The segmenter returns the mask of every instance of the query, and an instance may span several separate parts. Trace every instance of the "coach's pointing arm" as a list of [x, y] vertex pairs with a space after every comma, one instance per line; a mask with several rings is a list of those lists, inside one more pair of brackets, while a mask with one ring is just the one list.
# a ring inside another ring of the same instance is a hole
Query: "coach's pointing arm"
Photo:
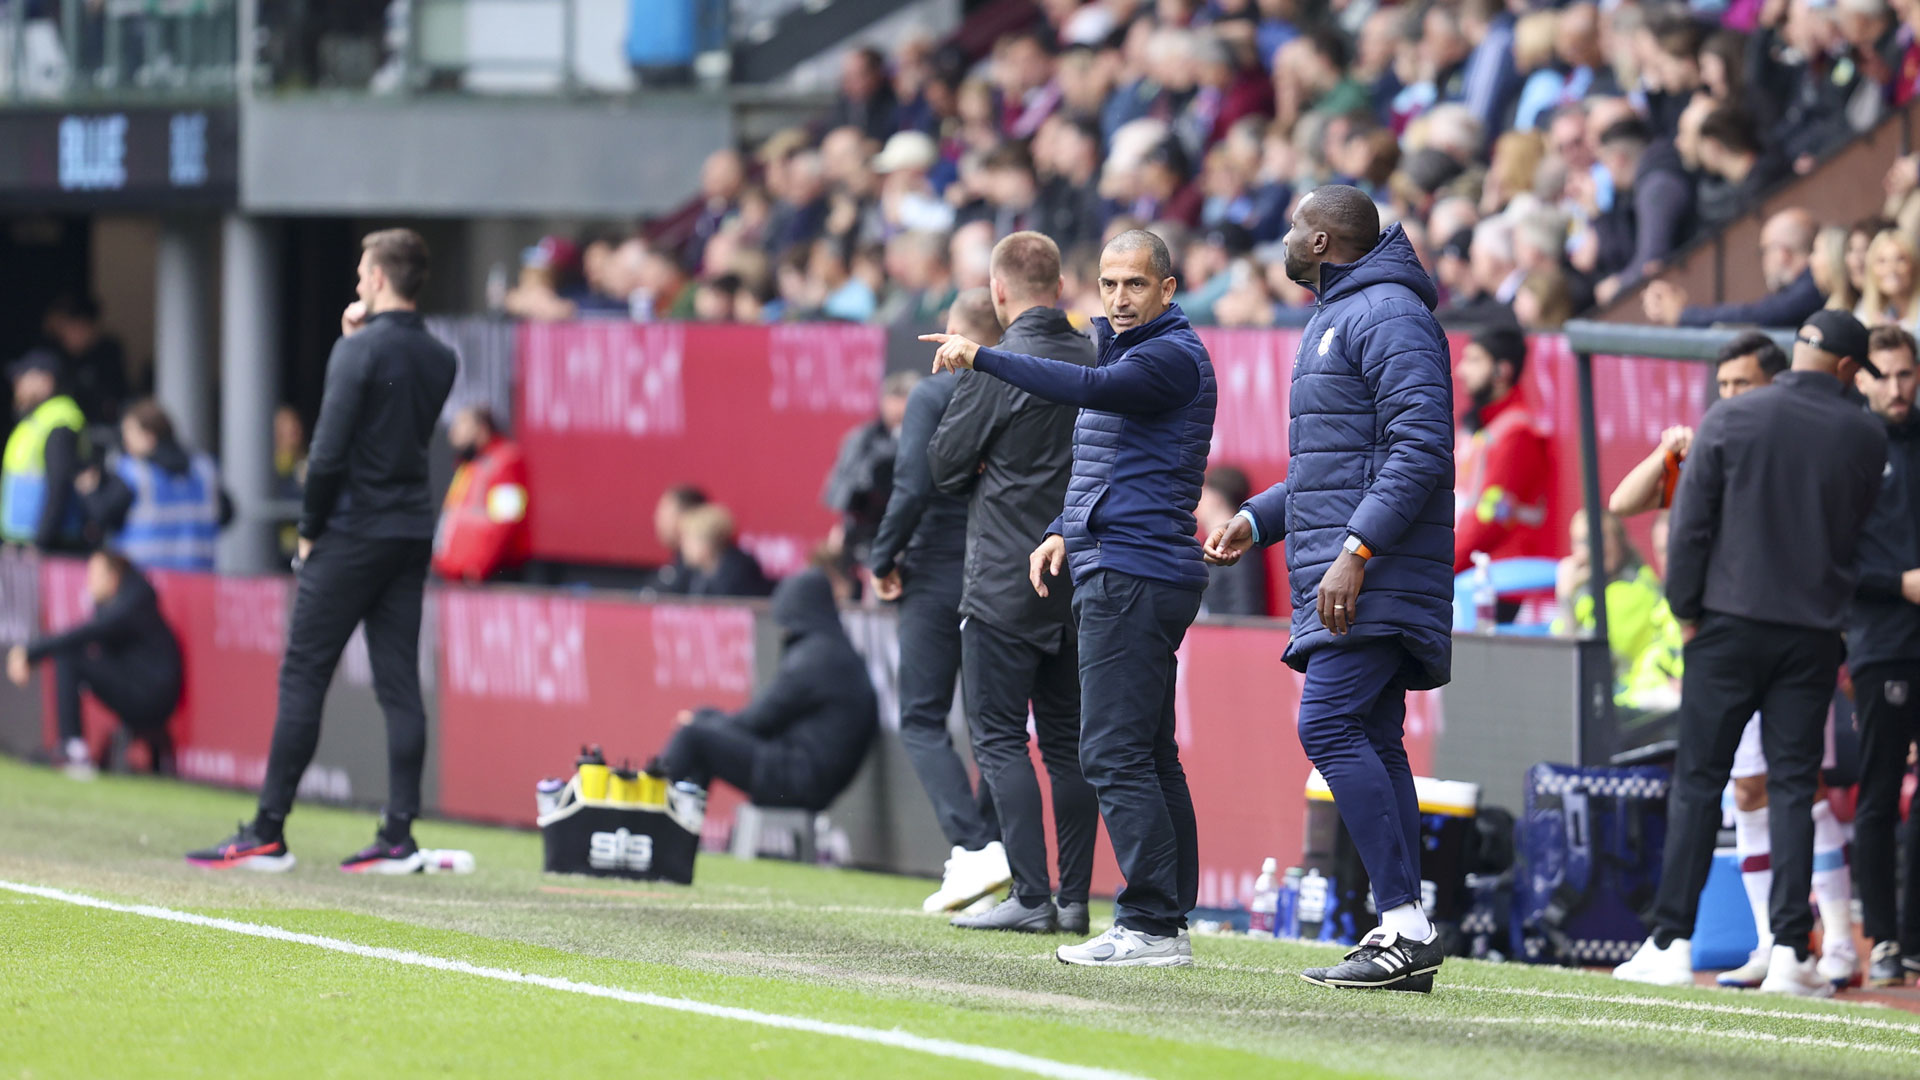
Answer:
[[1153, 414], [1191, 404], [1201, 391], [1200, 366], [1180, 348], [1148, 340], [1110, 364], [1092, 367], [982, 347], [961, 336], [930, 333], [919, 340], [940, 343], [935, 359], [934, 371], [972, 369], [1003, 380], [1042, 399], [1058, 404], [1114, 413]]

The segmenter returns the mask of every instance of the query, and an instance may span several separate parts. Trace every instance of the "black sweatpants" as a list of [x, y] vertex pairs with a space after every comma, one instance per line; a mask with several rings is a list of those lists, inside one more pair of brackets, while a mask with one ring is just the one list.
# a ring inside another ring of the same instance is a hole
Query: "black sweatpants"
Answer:
[[904, 588], [898, 611], [900, 735], [904, 748], [932, 804], [940, 826], [949, 844], [972, 851], [1001, 838], [989, 787], [982, 781], [977, 791], [953, 745], [947, 723], [961, 666], [962, 644], [959, 609], [965, 570], [959, 558], [910, 560], [903, 570]]
[[1814, 921], [1810, 902], [1813, 844], [1812, 809], [1823, 757], [1825, 725], [1844, 649], [1840, 633], [1764, 622], [1709, 611], [1685, 649], [1678, 751], [1671, 794], [1663, 871], [1653, 913], [1654, 935], [1660, 944], [1691, 935], [1721, 820], [1721, 801], [1744, 725], [1756, 710], [1760, 712], [1762, 743], [1769, 769], [1767, 781], [1773, 873], [1770, 919], [1775, 942], [1805, 952]]
[[343, 651], [356, 625], [364, 625], [375, 692], [388, 724], [389, 790], [386, 814], [394, 838], [419, 815], [426, 744], [426, 722], [419, 680], [419, 642], [424, 585], [431, 552], [430, 540], [367, 538], [330, 530], [318, 540], [300, 572], [279, 681], [278, 708], [266, 776], [259, 801], [260, 815], [270, 826], [284, 819], [291, 809], [299, 783], [316, 750], [325, 696]]
[[766, 744], [743, 729], [719, 719], [703, 718], [677, 729], [660, 755], [660, 767], [668, 779], [675, 782], [688, 781], [706, 789], [716, 779], [723, 780], [752, 798], [756, 756]]
[[1058, 900], [1063, 904], [1088, 902], [1099, 809], [1093, 789], [1082, 775], [1080, 756], [1081, 710], [1078, 657], [1071, 628], [1064, 632], [1060, 649], [1052, 654], [973, 617], [963, 627], [963, 679], [974, 753], [995, 806], [1018, 900], [1031, 907], [1051, 898], [1043, 805], [1029, 750], [1027, 727], [1030, 704], [1041, 757], [1050, 778], [1059, 872]]
[[130, 734], [150, 745], [155, 773], [171, 774], [173, 750], [166, 724], [179, 700], [180, 686], [177, 678], [156, 679], [142, 670], [114, 663], [112, 657], [92, 655], [85, 650], [63, 653], [55, 657], [57, 718], [61, 742], [82, 737], [81, 691], [89, 692], [120, 720]]
[[1865, 935], [1873, 942], [1898, 941], [1905, 956], [1920, 955], [1920, 814], [1911, 814], [1904, 829], [1905, 869], [1903, 888], [1897, 886], [1896, 834], [1900, 823], [1900, 794], [1908, 766], [1909, 747], [1920, 735], [1920, 662], [1894, 662], [1872, 665], [1853, 674], [1854, 700], [1860, 737], [1858, 805], [1854, 822], [1853, 863], [1863, 910]]
[[1079, 636], [1083, 721], [1080, 763], [1093, 786], [1125, 884], [1116, 899], [1116, 924], [1136, 931], [1165, 937], [1184, 927], [1197, 899], [1199, 873], [1196, 815], [1175, 740], [1177, 651], [1200, 606], [1202, 592], [1103, 569], [1076, 586], [1073, 602]]

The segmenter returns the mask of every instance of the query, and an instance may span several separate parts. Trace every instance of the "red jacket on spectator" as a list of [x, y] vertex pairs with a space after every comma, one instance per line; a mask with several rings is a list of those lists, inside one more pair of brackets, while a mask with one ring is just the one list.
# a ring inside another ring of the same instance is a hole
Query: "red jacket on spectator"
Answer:
[[458, 467], [447, 493], [435, 541], [433, 569], [449, 580], [477, 582], [526, 563], [530, 553], [530, 536], [527, 522], [528, 474], [521, 448], [502, 437], [496, 437], [471, 460]]
[[1480, 410], [1480, 428], [1456, 443], [1456, 574], [1471, 567], [1471, 553], [1482, 550], [1494, 559], [1554, 555], [1554, 543], [1546, 526], [1549, 496], [1554, 482], [1552, 452], [1547, 436], [1539, 429], [1519, 389]]

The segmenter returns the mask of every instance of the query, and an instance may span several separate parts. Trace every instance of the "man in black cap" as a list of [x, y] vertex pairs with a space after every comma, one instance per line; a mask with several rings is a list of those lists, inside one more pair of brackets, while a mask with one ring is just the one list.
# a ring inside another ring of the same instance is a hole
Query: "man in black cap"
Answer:
[[1532, 415], [1520, 385], [1527, 359], [1527, 341], [1517, 326], [1500, 325], [1479, 332], [1461, 354], [1457, 371], [1471, 403], [1461, 419], [1456, 448], [1455, 573], [1470, 569], [1474, 552], [1483, 552], [1496, 559], [1553, 555], [1556, 542], [1546, 527], [1548, 497], [1555, 480], [1552, 446]]
[[1679, 740], [1663, 869], [1651, 919], [1653, 935], [1615, 975], [1627, 980], [1677, 985], [1692, 984], [1690, 940], [1721, 817], [1721, 800], [1746, 720], [1758, 709], [1767, 764], [1773, 879], [1770, 911], [1774, 945], [1762, 991], [1816, 997], [1833, 992], [1809, 949], [1814, 842], [1812, 812], [1823, 754], [1825, 721], [1842, 657], [1860, 537], [1879, 493], [1889, 447], [1885, 426], [1849, 399], [1845, 388], [1862, 369], [1878, 374], [1868, 357], [1868, 333], [1845, 311], [1821, 310], [1797, 334], [1792, 367], [1769, 386], [1712, 405], [1698, 428], [1676, 495], [1669, 543], [1667, 595], [1673, 613], [1688, 629]]

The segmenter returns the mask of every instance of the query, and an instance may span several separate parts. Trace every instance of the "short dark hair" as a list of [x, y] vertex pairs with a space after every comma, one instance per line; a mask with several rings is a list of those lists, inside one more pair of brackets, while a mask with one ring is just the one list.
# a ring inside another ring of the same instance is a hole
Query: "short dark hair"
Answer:
[[1251, 497], [1251, 483], [1244, 470], [1232, 465], [1219, 465], [1206, 470], [1203, 486], [1218, 492], [1224, 500], [1237, 507], [1245, 503]]
[[1011, 294], [1022, 299], [1051, 298], [1061, 279], [1061, 256], [1057, 245], [1051, 238], [1034, 231], [1014, 232], [998, 242], [991, 253], [991, 275], [1005, 284]]
[[1740, 154], [1758, 154], [1762, 149], [1754, 121], [1745, 111], [1733, 106], [1722, 106], [1714, 109], [1703, 119], [1698, 135], [1702, 140], [1711, 139], [1732, 152]]
[[495, 435], [504, 434], [494, 411], [489, 407], [482, 405], [467, 406], [466, 412], [490, 434]]
[[1911, 359], [1920, 359], [1920, 348], [1913, 334], [1900, 325], [1887, 324], [1873, 328], [1870, 332], [1868, 342], [1869, 352], [1905, 349]]
[[1378, 242], [1380, 233], [1379, 210], [1371, 196], [1351, 185], [1329, 184], [1314, 189], [1310, 194], [1311, 212], [1332, 238], [1338, 247], [1361, 254], [1371, 251]]
[[1716, 358], [1716, 367], [1747, 356], [1753, 356], [1762, 372], [1770, 379], [1789, 368], [1789, 355], [1768, 335], [1759, 331], [1748, 331], [1742, 333], [1722, 347]]
[[1617, 121], [1603, 130], [1600, 136], [1599, 145], [1604, 148], [1625, 144], [1632, 146], [1636, 151], [1643, 150], [1651, 144], [1653, 138], [1651, 130], [1646, 122], [1636, 116], [1625, 118]]
[[707, 504], [710, 500], [703, 489], [691, 484], [679, 484], [668, 488], [663, 494], [662, 499], [671, 499], [682, 512]]
[[175, 433], [171, 420], [160, 404], [154, 398], [146, 398], [135, 403], [126, 410], [125, 417], [161, 444], [175, 442]]
[[1528, 342], [1522, 329], [1516, 324], [1497, 323], [1484, 329], [1473, 337], [1472, 343], [1487, 353], [1497, 363], [1506, 363], [1512, 367], [1514, 383], [1518, 384], [1524, 373], [1528, 351]]
[[980, 161], [979, 168], [983, 171], [1006, 169], [1016, 169], [1024, 172], [1031, 176], [1035, 175], [1035, 166], [1031, 155], [1025, 146], [1016, 142], [1007, 142], [999, 145], [985, 155]]
[[1156, 281], [1163, 281], [1173, 276], [1173, 260], [1167, 244], [1157, 235], [1144, 229], [1129, 229], [1115, 236], [1106, 246], [1103, 252], [1129, 252], [1143, 249], [1149, 251], [1149, 269]]
[[1329, 62], [1336, 70], [1343, 71], [1349, 66], [1350, 52], [1346, 40], [1338, 31], [1329, 26], [1323, 26], [1306, 34], [1308, 43], [1313, 50]]
[[100, 310], [97, 302], [90, 294], [64, 294], [54, 298], [48, 306], [46, 314], [52, 317], [64, 318], [87, 322], [97, 322], [100, 316]]
[[132, 563], [122, 553], [104, 548], [98, 548], [91, 553], [91, 557], [101, 558], [107, 563], [117, 579], [124, 580], [135, 573]]
[[362, 240], [363, 251], [371, 254], [375, 264], [381, 268], [395, 292], [404, 300], [413, 301], [417, 299], [427, 280], [430, 258], [427, 244], [419, 234], [409, 229], [395, 228], [368, 233]]

